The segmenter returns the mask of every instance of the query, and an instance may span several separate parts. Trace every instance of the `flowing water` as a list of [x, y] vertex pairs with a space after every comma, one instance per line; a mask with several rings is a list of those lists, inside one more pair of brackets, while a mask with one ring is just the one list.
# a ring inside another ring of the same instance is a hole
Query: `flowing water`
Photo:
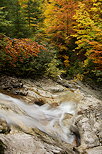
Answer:
[[[47, 104], [45, 104], [41, 106], [39, 106], [35, 104], [27, 104], [24, 102], [20, 100], [9, 96], [4, 94], [0, 93], [0, 117], [6, 120], [9, 125], [12, 125], [19, 126], [23, 131], [24, 127], [28, 128], [37, 128], [53, 137], [55, 137], [59, 138], [68, 143], [72, 143], [74, 139], [75, 136], [71, 133], [69, 128], [70, 128], [71, 119], [72, 117], [75, 113], [76, 108], [76, 104], [73, 102], [64, 102], [55, 108], [54, 108]], [[67, 118], [67, 123], [66, 121]], [[69, 116], [69, 120], [68, 118]]]

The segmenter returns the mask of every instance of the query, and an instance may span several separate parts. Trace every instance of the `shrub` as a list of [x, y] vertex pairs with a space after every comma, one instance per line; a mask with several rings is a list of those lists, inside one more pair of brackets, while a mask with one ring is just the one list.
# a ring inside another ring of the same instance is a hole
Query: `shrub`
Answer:
[[35, 75], [40, 74], [45, 71], [45, 64], [47, 64], [51, 58], [51, 56], [50, 57], [49, 54], [44, 46], [37, 43], [38, 42], [33, 41], [30, 39], [13, 39], [9, 38], [4, 35], [0, 34], [0, 68], [1, 72], [11, 74], [25, 77], [26, 76]]
[[62, 74], [63, 73], [65, 73], [65, 71], [61, 69], [58, 68], [60, 67], [58, 67], [60, 63], [60, 61], [55, 57], [53, 57], [53, 58], [49, 64], [48, 63], [46, 75], [48, 75], [50, 77], [56, 78]]

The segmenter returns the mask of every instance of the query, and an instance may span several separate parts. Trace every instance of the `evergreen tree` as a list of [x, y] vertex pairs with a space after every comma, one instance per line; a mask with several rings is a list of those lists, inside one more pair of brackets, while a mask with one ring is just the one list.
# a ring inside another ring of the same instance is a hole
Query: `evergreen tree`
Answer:
[[5, 33], [8, 28], [11, 24], [11, 22], [6, 19], [6, 17], [8, 13], [9, 12], [3, 11], [4, 7], [0, 7], [0, 31], [1, 33]]
[[0, 32], [2, 33], [6, 33], [6, 31], [9, 27], [11, 25], [11, 21], [8, 21], [7, 17], [8, 13], [8, 11], [6, 9], [6, 0], [1, 0], [0, 3]]
[[22, 11], [22, 9], [20, 5], [18, 0], [6, 0], [2, 1], [4, 2], [0, 1], [1, 10], [0, 8], [0, 16], [1, 24], [2, 24], [4, 25], [0, 27], [1, 28], [1, 32], [2, 32], [9, 36], [10, 37], [22, 38], [27, 37], [30, 35], [29, 29], [28, 27]]
[[33, 31], [34, 33], [38, 31], [36, 30], [40, 30], [39, 29], [40, 24], [43, 20], [41, 7], [41, 2], [40, 2], [36, 0], [27, 0], [29, 1], [25, 3], [25, 7], [24, 8], [26, 20], [29, 26], [29, 29]]
[[8, 7], [9, 13], [8, 17], [9, 21], [11, 18], [12, 22], [12, 26], [11, 26], [9, 31], [9, 35], [13, 37], [20, 38], [28, 37], [30, 33], [29, 32], [29, 28], [28, 30], [27, 24], [24, 18], [21, 7], [18, 0], [10, 0], [8, 3]]

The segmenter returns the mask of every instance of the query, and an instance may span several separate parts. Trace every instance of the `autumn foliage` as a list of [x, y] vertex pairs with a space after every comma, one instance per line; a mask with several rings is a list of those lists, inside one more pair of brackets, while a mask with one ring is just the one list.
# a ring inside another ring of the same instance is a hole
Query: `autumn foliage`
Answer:
[[[7, 3], [2, 4], [3, 1], [0, 3], [2, 7], [0, 11], [2, 21], [5, 26], [1, 26], [1, 32], [10, 37], [0, 35], [0, 69], [4, 71], [5, 70], [15, 70], [19, 71], [24, 74], [31, 74], [38, 73], [45, 70], [54, 77], [58, 73], [66, 72], [66, 76], [68, 79], [76, 77], [83, 79], [84, 77], [88, 77], [94, 80], [102, 81], [101, 74], [102, 76], [102, 0], [83, 0], [79, 1], [73, 0], [39, 0], [41, 1], [33, 0], [5, 0]], [[41, 52], [46, 51], [45, 46], [40, 45], [42, 41], [46, 46], [49, 52]], [[29, 37], [31, 38], [37, 41], [32, 41]], [[54, 56], [47, 56], [51, 54]], [[10, 6], [12, 1], [12, 7]], [[15, 39], [10, 39], [13, 37]]]
[[50, 39], [50, 42], [51, 44], [56, 46], [58, 50], [59, 54], [59, 58], [63, 63], [64, 67], [68, 67], [69, 65], [69, 55], [68, 50], [71, 50], [68, 48], [68, 44], [71, 44], [71, 38], [72, 40], [71, 34], [75, 33], [74, 32], [73, 29], [73, 25], [75, 21], [73, 19], [73, 15], [75, 14], [75, 10], [77, 7], [77, 2], [73, 0], [50, 0], [46, 5], [44, 13], [45, 17], [46, 17], [44, 21], [45, 26], [44, 28], [46, 32], [47, 37], [51, 38]]
[[[41, 45], [40, 46], [37, 42], [30, 40], [32, 39], [13, 39], [9, 38], [4, 35], [1, 34], [0, 37], [0, 71], [7, 72], [14, 72], [16, 74], [24, 74], [33, 72], [34, 73], [36, 67], [37, 70], [37, 67], [41, 67], [39, 63], [39, 57], [37, 61], [38, 54], [42, 53], [46, 53], [47, 50], [46, 50], [45, 46]], [[38, 64], [35, 62], [38, 61]]]
[[91, 45], [92, 49], [90, 50], [91, 54], [90, 55], [90, 59], [92, 59], [94, 63], [98, 64], [96, 65], [97, 67], [97, 69], [101, 69], [102, 71], [102, 43], [96, 42], [98, 41], [94, 41], [89, 43]]
[[[69, 77], [69, 74], [73, 74], [73, 76], [80, 76], [80, 73], [82, 76], [86, 75], [91, 74], [92, 77], [93, 72], [97, 71], [98, 70], [102, 70], [102, 0], [84, 0], [80, 1], [70, 0], [48, 0], [50, 1], [46, 3], [45, 14], [45, 29], [46, 33], [49, 38], [50, 42], [51, 43], [57, 47], [59, 55], [58, 58], [62, 60], [63, 60], [64, 68], [66, 68]], [[93, 77], [94, 79], [94, 74]]]
[[76, 15], [75, 13], [74, 17], [76, 21], [76, 25], [74, 26], [74, 30], [76, 31], [74, 36], [77, 38], [76, 44], [78, 45], [77, 49], [79, 49], [79, 52], [86, 56], [86, 59], [84, 64], [88, 66], [88, 61], [92, 60], [92, 62], [96, 64], [94, 64], [92, 70], [98, 69], [102, 69], [102, 17], [101, 19], [102, 13], [102, 9], [101, 0], [100, 1], [94, 0], [96, 1], [91, 0], [87, 1], [87, 0], [82, 1], [84, 2], [79, 2], [78, 5], [78, 9], [76, 11]]
[[26, 60], [32, 57], [33, 56], [37, 56], [37, 55], [40, 51], [46, 49], [41, 45], [40, 45], [36, 42], [33, 41], [29, 39], [11, 39], [7, 37], [5, 37], [4, 40], [6, 44], [4, 44], [6, 45], [1, 48], [3, 48], [3, 52], [1, 50], [0, 52], [1, 52], [3, 53], [0, 53], [2, 55], [6, 54], [5, 55], [5, 59], [0, 59], [4, 62], [2, 63], [7, 63], [7, 62], [11, 65], [16, 66], [16, 63], [19, 62], [23, 63]]

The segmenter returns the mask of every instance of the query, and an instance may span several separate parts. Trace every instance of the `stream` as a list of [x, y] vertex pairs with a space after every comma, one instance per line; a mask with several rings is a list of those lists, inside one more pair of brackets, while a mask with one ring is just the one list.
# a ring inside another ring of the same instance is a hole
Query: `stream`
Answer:
[[[68, 143], [72, 144], [75, 138], [74, 134], [70, 131], [70, 127], [73, 115], [75, 115], [76, 111], [76, 103], [74, 102], [69, 102], [71, 101], [66, 102], [66, 101], [61, 103], [59, 106], [55, 107], [51, 107], [49, 104], [45, 104], [41, 106], [39, 106], [35, 104], [28, 104], [23, 101], [19, 99], [14, 98], [10, 96], [0, 93], [0, 117], [6, 120], [9, 126], [13, 126], [12, 125], [20, 128], [25, 131], [30, 128], [36, 128], [55, 138], [58, 138]], [[67, 118], [67, 123], [66, 121]]]
[[17, 78], [5, 76], [2, 76], [0, 80], [0, 134], [0, 154], [55, 154], [59, 153], [74, 154], [80, 154], [84, 153], [89, 154], [102, 154], [102, 92], [101, 88], [94, 89], [87, 85], [85, 85], [79, 81], [78, 82], [63, 80], [56, 82], [50, 79], [32, 80], [26, 79], [28, 80], [22, 79], [18, 80]]

